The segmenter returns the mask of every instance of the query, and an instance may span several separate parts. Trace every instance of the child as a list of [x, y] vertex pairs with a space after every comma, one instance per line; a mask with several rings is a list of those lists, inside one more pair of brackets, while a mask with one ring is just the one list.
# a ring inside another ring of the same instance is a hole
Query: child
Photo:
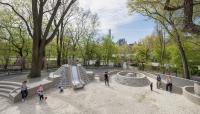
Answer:
[[59, 86], [60, 92], [61, 94], [63, 91], [63, 86]]
[[150, 82], [150, 88], [152, 92], [153, 90], [153, 82]]
[[44, 99], [44, 92], [43, 94], [44, 90], [42, 85], [40, 85], [37, 90], [38, 95], [40, 99], [40, 101]]
[[21, 89], [22, 101], [26, 101], [25, 100], [28, 95], [27, 84], [26, 86], [27, 81], [23, 81], [21, 87]]

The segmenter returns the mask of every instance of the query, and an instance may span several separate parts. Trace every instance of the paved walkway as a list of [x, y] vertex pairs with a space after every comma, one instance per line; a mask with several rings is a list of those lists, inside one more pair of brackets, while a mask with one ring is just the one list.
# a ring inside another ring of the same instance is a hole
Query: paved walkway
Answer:
[[[97, 81], [89, 84], [82, 90], [75, 91], [71, 89], [66, 89], [61, 95], [56, 88], [52, 89], [46, 92], [48, 98], [46, 102], [39, 102], [38, 98], [35, 97], [23, 103], [11, 104], [4, 98], [0, 98], [0, 114], [72, 114], [70, 113], [77, 114], [81, 113], [100, 114], [142, 114], [200, 114], [200, 106], [193, 103], [188, 100], [182, 95], [170, 93], [163, 90], [159, 90], [155, 89], [155, 91], [151, 92], [149, 87], [132, 87], [126, 86], [119, 84], [112, 80], [110, 87], [106, 87], [103, 82], [99, 82]], [[149, 80], [153, 81], [155, 85], [155, 80], [151, 79]]]

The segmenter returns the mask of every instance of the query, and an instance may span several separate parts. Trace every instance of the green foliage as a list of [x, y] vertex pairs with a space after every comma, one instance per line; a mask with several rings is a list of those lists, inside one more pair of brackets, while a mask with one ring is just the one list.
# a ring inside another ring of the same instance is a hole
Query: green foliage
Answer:
[[108, 36], [104, 36], [102, 40], [103, 40], [102, 44], [102, 48], [103, 52], [102, 50], [102, 56], [106, 62], [107, 65], [109, 61], [110, 60], [112, 59], [112, 56], [115, 52], [116, 51], [115, 48], [114, 44], [111, 37], [107, 35]]

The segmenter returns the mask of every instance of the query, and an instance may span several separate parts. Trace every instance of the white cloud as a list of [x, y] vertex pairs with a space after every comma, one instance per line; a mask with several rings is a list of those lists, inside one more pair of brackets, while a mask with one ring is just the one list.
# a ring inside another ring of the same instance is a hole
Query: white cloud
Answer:
[[84, 8], [85, 9], [90, 9], [93, 13], [97, 13], [99, 16], [101, 25], [100, 29], [104, 32], [107, 32], [109, 28], [110, 29], [117, 30], [117, 26], [118, 28], [119, 26], [130, 22], [137, 18], [137, 15], [133, 16], [128, 15], [128, 10], [126, 4], [127, 6], [127, 0], [79, 0], [80, 6]]

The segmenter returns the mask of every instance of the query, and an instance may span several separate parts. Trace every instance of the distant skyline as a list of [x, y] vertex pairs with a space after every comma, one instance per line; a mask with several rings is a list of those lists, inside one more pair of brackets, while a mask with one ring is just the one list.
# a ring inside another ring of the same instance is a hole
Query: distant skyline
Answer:
[[93, 13], [97, 13], [99, 17], [100, 21], [100, 29], [99, 27], [100, 32], [104, 34], [108, 34], [109, 29], [113, 30], [112, 31], [112, 35], [114, 38], [114, 40], [115, 42], [122, 38], [125, 38], [128, 43], [134, 43], [135, 41], [139, 41], [144, 38], [144, 37], [153, 33], [155, 26], [154, 22], [145, 17], [138, 14], [130, 15], [128, 13], [127, 4], [127, 0], [79, 0], [80, 6], [87, 10], [90, 9]]

